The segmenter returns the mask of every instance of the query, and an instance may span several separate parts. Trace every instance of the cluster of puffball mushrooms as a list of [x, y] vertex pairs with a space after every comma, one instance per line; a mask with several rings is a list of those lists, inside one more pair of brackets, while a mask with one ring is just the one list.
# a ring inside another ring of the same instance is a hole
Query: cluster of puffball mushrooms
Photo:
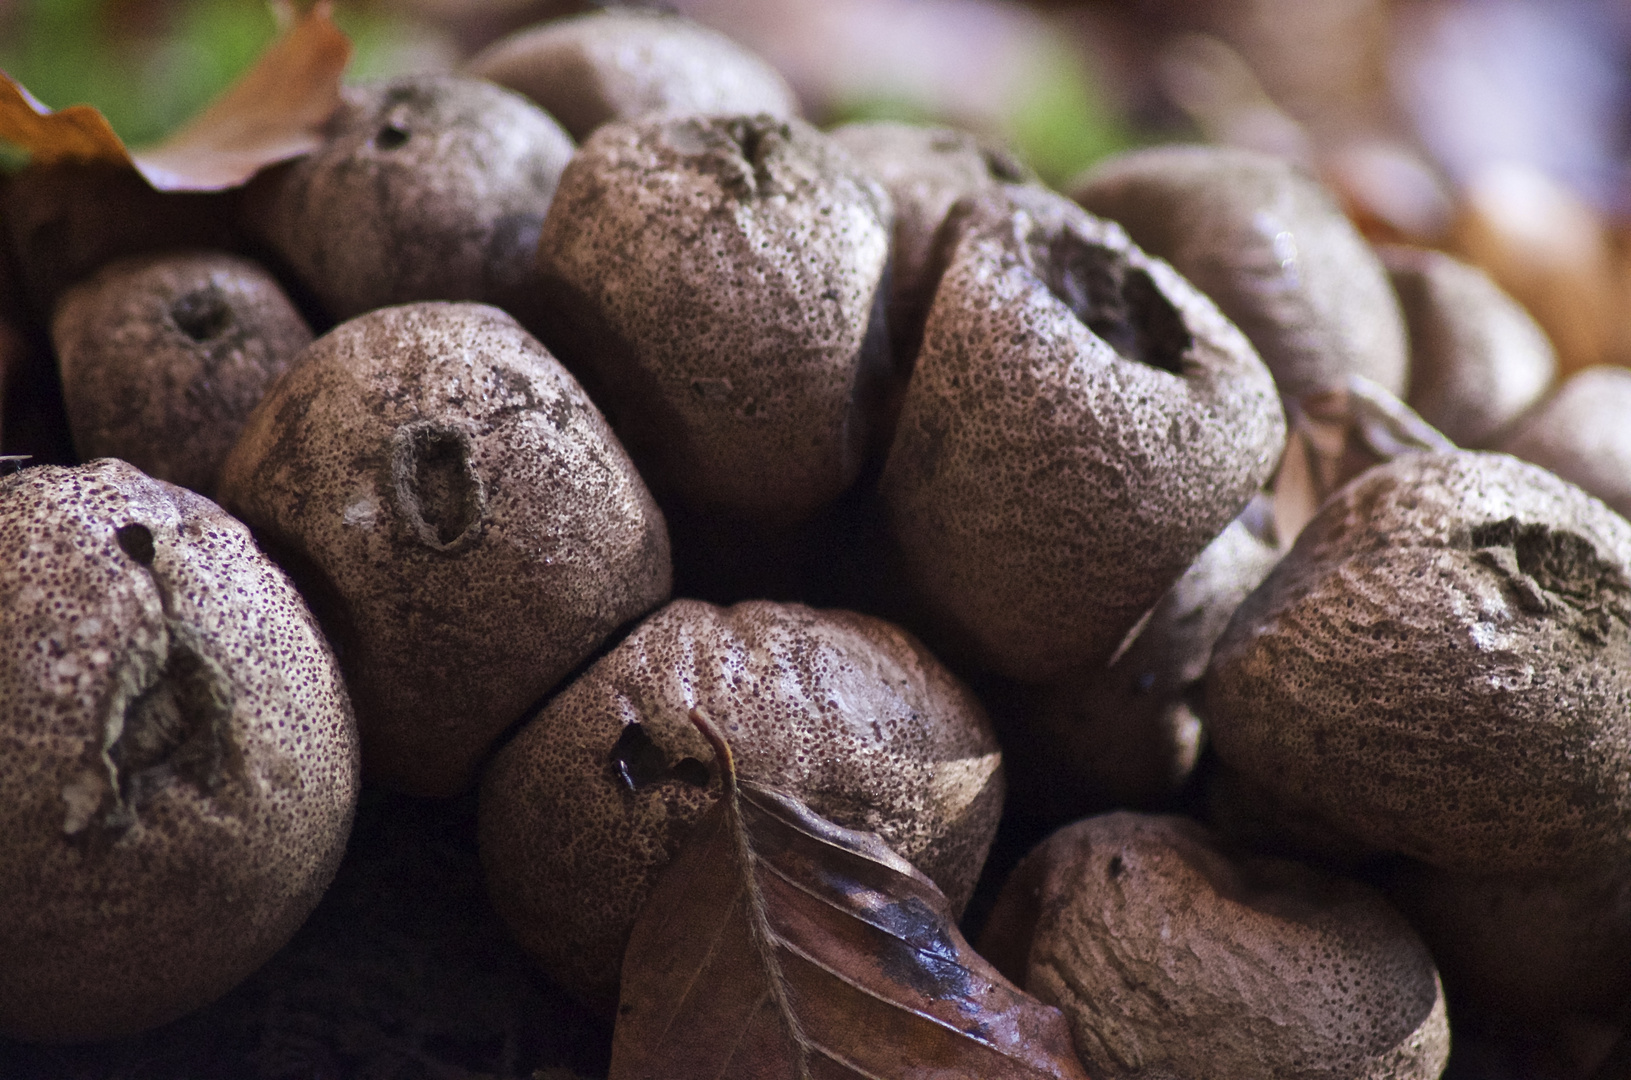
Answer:
[[[1023, 802], [1059, 825], [1009, 876], [976, 944], [1009, 979], [1061, 1012], [1091, 1077], [1436, 1078], [1450, 1053], [1445, 983], [1460, 1010], [1613, 1030], [1631, 998], [1631, 530], [1631, 475], [1611, 448], [1631, 373], [1587, 370], [1560, 385], [1547, 339], [1482, 273], [1437, 252], [1371, 248], [1316, 181], [1275, 158], [1206, 146], [1156, 148], [1109, 159], [1057, 194], [1001, 149], [959, 131], [879, 122], [814, 129], [777, 73], [724, 38], [673, 16], [612, 10], [534, 27], [488, 49], [461, 73], [349, 86], [323, 146], [226, 196], [157, 195], [132, 176], [73, 166], [31, 167], [10, 180], [1, 210], [12, 301], [48, 325], [77, 465], [21, 467], [0, 486], [0, 1035], [39, 1042], [100, 1039], [161, 1025], [224, 994], [290, 940], [337, 871], [362, 781], [423, 797], [479, 791], [481, 855], [493, 904], [541, 971], [595, 1008], [615, 1008], [623, 953], [643, 901], [721, 785], [692, 709], [714, 716], [745, 779], [792, 795], [838, 825], [875, 833], [962, 908], [973, 893], [1006, 802]], [[1329, 494], [1298, 535], [1285, 535], [1271, 490], [1301, 401], [1354, 386], [1427, 432]], [[1203, 749], [1211, 761], [1196, 816], [1141, 812], [1192, 786]]]

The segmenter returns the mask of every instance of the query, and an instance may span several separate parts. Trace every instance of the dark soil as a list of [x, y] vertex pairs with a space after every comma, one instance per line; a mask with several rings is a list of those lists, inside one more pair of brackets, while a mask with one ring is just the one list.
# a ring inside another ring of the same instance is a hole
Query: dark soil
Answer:
[[93, 1044], [47, 1048], [0, 1039], [0, 1076], [10, 1080], [585, 1080], [606, 1076], [611, 1026], [578, 1005], [536, 971], [515, 946], [486, 899], [476, 852], [474, 796], [450, 802], [411, 799], [369, 789], [363, 796], [347, 855], [330, 890], [298, 935], [262, 969], [226, 997], [187, 1017], [139, 1036]]

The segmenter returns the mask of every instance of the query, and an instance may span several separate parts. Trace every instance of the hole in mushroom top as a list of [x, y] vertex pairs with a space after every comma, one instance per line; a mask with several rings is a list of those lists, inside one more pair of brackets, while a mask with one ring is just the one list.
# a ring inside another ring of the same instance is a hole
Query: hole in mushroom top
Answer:
[[1175, 374], [1182, 374], [1184, 356], [1194, 342], [1180, 311], [1164, 295], [1147, 271], [1130, 265], [1123, 254], [1066, 230], [1033, 248], [1033, 257], [1050, 291], [1074, 313], [1094, 334], [1107, 343], [1123, 358]]
[[1014, 155], [1002, 148], [986, 147], [980, 151], [988, 173], [995, 180], [1006, 183], [1024, 183], [1028, 177], [1024, 167]]
[[392, 470], [399, 504], [416, 533], [427, 546], [444, 551], [456, 550], [479, 534], [486, 510], [485, 491], [471, 459], [472, 449], [468, 435], [461, 429], [432, 422], [415, 423], [399, 428], [394, 438]]
[[153, 535], [148, 528], [140, 524], [132, 523], [121, 527], [115, 530], [115, 537], [121, 549], [130, 557], [143, 566], [151, 566], [156, 554]]
[[740, 147], [743, 160], [757, 166], [760, 162], [764, 138], [766, 134], [765, 130], [757, 124], [749, 122], [733, 124], [731, 132]]
[[376, 148], [387, 151], [398, 149], [407, 143], [410, 138], [410, 132], [401, 127], [394, 124], [386, 124], [379, 129], [373, 140]]
[[667, 146], [688, 159], [688, 167], [700, 173], [716, 177], [722, 188], [740, 198], [769, 195], [779, 191], [771, 166], [772, 159], [781, 155], [794, 134], [786, 122], [765, 115], [723, 118], [683, 118], [664, 127], [661, 138]]
[[219, 665], [196, 647], [186, 631], [175, 634], [159, 678], [127, 706], [120, 735], [108, 752], [118, 771], [121, 797], [138, 809], [151, 793], [174, 777], [186, 779], [205, 791], [212, 790], [222, 778], [235, 693], [230, 679]]
[[233, 313], [226, 297], [215, 285], [210, 284], [186, 293], [171, 304], [169, 315], [177, 328], [195, 342], [204, 343], [221, 335], [233, 322]]

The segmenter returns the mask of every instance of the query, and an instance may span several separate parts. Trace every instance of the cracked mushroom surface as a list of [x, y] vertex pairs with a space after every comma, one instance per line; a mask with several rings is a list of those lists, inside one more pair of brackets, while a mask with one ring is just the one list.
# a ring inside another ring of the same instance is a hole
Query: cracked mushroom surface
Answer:
[[706, 710], [729, 740], [742, 777], [793, 795], [841, 826], [874, 832], [937, 883], [957, 911], [968, 901], [995, 831], [1005, 789], [996, 737], [978, 701], [914, 638], [884, 621], [849, 612], [756, 601], [725, 607], [679, 599], [655, 614], [545, 706], [497, 756], [483, 778], [480, 813], [482, 858], [495, 904], [525, 948], [564, 986], [597, 1004], [614, 1004], [624, 950], [640, 907], [696, 822], [719, 795], [708, 745], [687, 717], [693, 707]]
[[880, 483], [891, 526], [917, 588], [980, 662], [1006, 676], [1041, 683], [1073, 667], [1107, 660], [1129, 630], [1243, 509], [1274, 468], [1285, 438], [1284, 418], [1271, 376], [1240, 332], [1168, 265], [1147, 256], [1116, 226], [1043, 189], [1009, 188], [1002, 194], [977, 197], [955, 211], [965, 222], [929, 315], [923, 343]]
[[467, 788], [486, 746], [618, 629], [666, 600], [672, 581], [665, 519], [600, 414], [568, 372], [508, 315], [486, 305], [424, 303], [378, 310], [347, 322], [313, 343], [255, 411], [223, 470], [222, 501], [247, 521], [303, 587], [339, 652], [362, 730], [364, 762], [371, 778], [412, 794], [449, 796]]
[[1221, 760], [1292, 805], [1304, 805], [1329, 824], [1372, 848], [1406, 854], [1448, 870], [1472, 873], [1576, 872], [1627, 858], [1631, 844], [1631, 524], [1596, 499], [1540, 468], [1501, 454], [1452, 452], [1408, 455], [1370, 470], [1331, 497], [1269, 577], [1239, 608], [1214, 650], [1206, 688], [1208, 732]]
[[104, 459], [77, 468], [39, 466], [0, 481], [0, 771], [0, 1028], [1, 1034], [35, 1041], [76, 1041], [132, 1033], [170, 1020], [222, 995], [292, 937], [331, 880], [343, 853], [358, 792], [358, 741], [348, 701], [335, 661], [306, 606], [282, 572], [259, 551], [246, 528], [201, 496], [147, 477], [124, 462]]

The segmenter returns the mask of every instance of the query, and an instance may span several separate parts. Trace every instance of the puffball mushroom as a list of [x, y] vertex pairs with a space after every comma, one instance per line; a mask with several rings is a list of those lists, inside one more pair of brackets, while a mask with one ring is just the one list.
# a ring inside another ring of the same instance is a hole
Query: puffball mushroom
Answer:
[[563, 367], [507, 314], [485, 305], [424, 303], [381, 309], [343, 324], [314, 342], [256, 410], [223, 469], [222, 500], [253, 526], [306, 590], [339, 651], [361, 725], [365, 766], [375, 779], [411, 794], [450, 796], [466, 788], [491, 741], [621, 627], [665, 600], [672, 582], [667, 535], [661, 513], [598, 411]]
[[941, 282], [879, 487], [916, 586], [982, 663], [1005, 676], [1042, 683], [1076, 665], [1107, 661], [1127, 632], [1242, 509], [1272, 472], [1284, 442], [1285, 422], [1270, 374], [1237, 329], [1171, 268], [1136, 248], [1123, 231], [1045, 189], [1012, 188], [961, 205], [962, 231]]
[[756, 601], [725, 608], [680, 599], [653, 615], [538, 712], [492, 761], [481, 787], [481, 856], [495, 904], [525, 948], [565, 987], [601, 1005], [614, 1003], [624, 949], [640, 906], [694, 824], [718, 796], [707, 743], [687, 719], [693, 707], [706, 710], [728, 739], [741, 777], [787, 792], [839, 825], [874, 832], [937, 883], [959, 911], [972, 893], [1001, 811], [1004, 783], [995, 736], [976, 698], [913, 638], [887, 623], [859, 614]]
[[165, 1023], [222, 995], [263, 963], [294, 934], [332, 879], [344, 850], [359, 789], [358, 737], [338, 667], [311, 614], [284, 574], [259, 551], [246, 528], [202, 496], [147, 477], [125, 462], [107, 459], [76, 467], [38, 466], [0, 480], [0, 848], [0, 1034], [49, 1042], [109, 1038]]
[[1219, 757], [1242, 775], [1373, 849], [1406, 854], [1443, 869], [1477, 874], [1579, 872], [1631, 856], [1631, 532], [1631, 524], [1585, 492], [1532, 465], [1498, 453], [1442, 452], [1407, 455], [1371, 469], [1330, 498], [1268, 578], [1237, 610], [1213, 653], [1206, 691], [1208, 730]]

